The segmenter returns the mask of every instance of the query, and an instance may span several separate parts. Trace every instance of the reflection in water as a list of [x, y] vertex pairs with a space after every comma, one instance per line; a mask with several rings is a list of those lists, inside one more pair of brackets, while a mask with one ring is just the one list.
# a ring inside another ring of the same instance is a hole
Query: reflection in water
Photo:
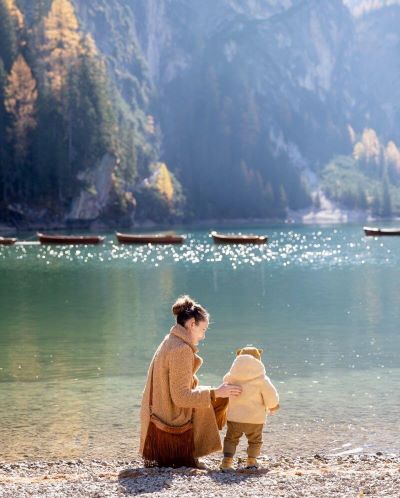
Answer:
[[230, 366], [236, 348], [251, 343], [263, 348], [268, 372], [281, 393], [282, 411], [267, 422], [266, 450], [272, 452], [350, 451], [358, 448], [397, 451], [397, 416], [400, 406], [395, 396], [400, 378], [399, 354], [400, 350], [398, 297], [400, 289], [398, 240], [367, 240], [353, 227], [315, 229], [303, 227], [297, 230], [272, 230], [270, 247], [213, 246], [204, 232], [192, 234], [188, 245], [180, 248], [146, 246], [137, 248], [118, 246], [108, 242], [101, 248], [52, 248], [39, 246], [0, 248], [0, 459], [82, 456], [104, 457], [129, 456], [137, 446], [139, 401], [147, 368], [155, 348], [172, 324], [171, 305], [179, 294], [190, 293], [210, 310], [212, 319], [201, 353], [205, 361], [200, 373], [201, 383], [216, 386]]

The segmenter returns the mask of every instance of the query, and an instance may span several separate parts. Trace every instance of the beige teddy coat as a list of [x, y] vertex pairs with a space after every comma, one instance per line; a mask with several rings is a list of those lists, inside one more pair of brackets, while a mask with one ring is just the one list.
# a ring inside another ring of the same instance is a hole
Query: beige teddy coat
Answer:
[[242, 388], [242, 392], [239, 397], [230, 398], [227, 416], [227, 420], [233, 422], [260, 424], [265, 423], [266, 417], [268, 410], [274, 408], [278, 405], [279, 401], [278, 393], [268, 377], [266, 375], [265, 368], [262, 362], [251, 355], [243, 354], [239, 354], [234, 361], [229, 372], [224, 377], [224, 383], [240, 385]]
[[188, 333], [183, 326], [176, 324], [171, 329], [158, 348], [149, 367], [146, 384], [143, 394], [140, 414], [141, 426], [140, 453], [142, 453], [150, 418], [150, 387], [151, 373], [154, 365], [153, 390], [153, 413], [163, 422], [172, 426], [180, 426], [186, 423], [193, 417], [193, 427], [195, 452], [194, 457], [200, 457], [222, 449], [221, 442], [213, 408], [211, 404], [210, 388], [197, 386], [199, 382], [195, 374], [204, 361], [196, 354], [198, 350], [196, 346], [191, 343]]

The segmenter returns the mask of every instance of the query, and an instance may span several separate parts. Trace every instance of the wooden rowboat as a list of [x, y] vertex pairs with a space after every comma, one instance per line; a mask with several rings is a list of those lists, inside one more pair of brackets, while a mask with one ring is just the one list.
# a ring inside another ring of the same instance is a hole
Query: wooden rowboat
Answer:
[[363, 227], [363, 228], [365, 235], [370, 236], [400, 236], [400, 228], [383, 228], [367, 227]]
[[127, 234], [116, 232], [116, 236], [119, 243], [124, 244], [146, 244], [150, 243], [155, 244], [180, 244], [184, 242], [185, 238], [184, 236], [175, 234]]
[[0, 245], [5, 245], [9, 246], [10, 245], [14, 245], [17, 240], [16, 238], [10, 238], [0, 237]]
[[71, 245], [78, 244], [98, 244], [103, 243], [104, 237], [100, 236], [87, 236], [65, 235], [49, 235], [37, 232], [37, 236], [41, 244]]
[[268, 240], [268, 236], [253, 235], [231, 234], [223, 234], [212, 231], [211, 234], [215, 243], [222, 244], [265, 244]]

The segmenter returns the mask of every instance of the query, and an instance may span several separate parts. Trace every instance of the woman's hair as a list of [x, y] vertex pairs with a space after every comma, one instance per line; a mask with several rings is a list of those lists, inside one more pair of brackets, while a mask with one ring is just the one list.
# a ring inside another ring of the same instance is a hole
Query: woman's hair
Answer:
[[187, 295], [183, 295], [178, 298], [172, 307], [172, 313], [176, 316], [176, 320], [178, 324], [184, 326], [187, 320], [194, 318], [197, 325], [201, 321], [209, 320], [209, 314], [206, 309], [199, 304], [194, 301]]

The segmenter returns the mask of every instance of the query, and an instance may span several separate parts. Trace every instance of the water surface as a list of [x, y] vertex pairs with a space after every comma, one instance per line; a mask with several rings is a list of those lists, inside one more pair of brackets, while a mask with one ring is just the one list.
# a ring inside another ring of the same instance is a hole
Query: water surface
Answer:
[[274, 453], [295, 453], [378, 451], [399, 452], [398, 431], [400, 364], [399, 304], [400, 292], [400, 238], [366, 238], [359, 226], [303, 227], [286, 225], [257, 228], [257, 232], [270, 235], [269, 246], [215, 246], [206, 231], [191, 230], [186, 245], [180, 247], [156, 246], [119, 246], [110, 233], [102, 247], [59, 247], [31, 245], [0, 248], [0, 459], [87, 457], [101, 458], [128, 457], [136, 451], [140, 396], [148, 364], [155, 349], [172, 324], [171, 305], [180, 293], [189, 293], [208, 308], [212, 316], [212, 322], [200, 352], [205, 361], [200, 373], [201, 383], [217, 386], [231, 364], [236, 348], [250, 343], [263, 348], [268, 373], [280, 392], [282, 410], [267, 421], [264, 451]]

